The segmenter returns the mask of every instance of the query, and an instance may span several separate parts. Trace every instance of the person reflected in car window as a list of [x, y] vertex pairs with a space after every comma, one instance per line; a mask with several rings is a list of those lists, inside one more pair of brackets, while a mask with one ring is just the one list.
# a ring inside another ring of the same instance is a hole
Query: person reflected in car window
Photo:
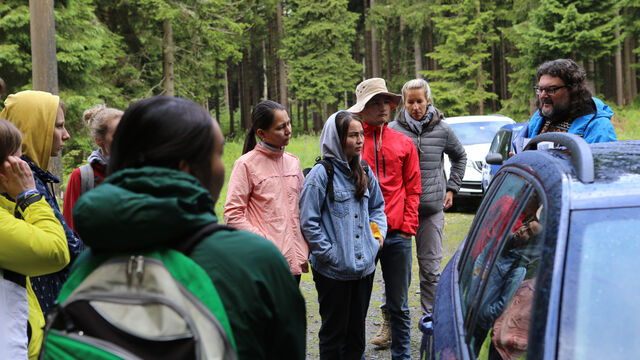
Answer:
[[502, 251], [498, 256], [488, 278], [483, 297], [478, 308], [477, 322], [474, 334], [476, 351], [478, 350], [494, 322], [501, 314], [524, 279], [528, 269], [538, 258], [537, 235], [541, 233], [543, 227], [534, 216], [526, 217], [528, 221], [519, 226], [516, 231], [508, 235]]

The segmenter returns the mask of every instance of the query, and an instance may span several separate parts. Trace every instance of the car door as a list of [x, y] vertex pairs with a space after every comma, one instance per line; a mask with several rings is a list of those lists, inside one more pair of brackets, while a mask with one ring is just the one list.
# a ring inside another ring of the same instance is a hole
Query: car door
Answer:
[[[528, 322], [541, 244], [544, 221], [545, 198], [534, 178], [522, 171], [500, 173], [477, 214], [458, 262], [457, 279], [459, 308], [458, 335], [462, 357], [488, 359], [491, 352], [491, 358], [507, 358], [514, 354], [526, 353]], [[514, 319], [518, 320], [518, 326], [513, 326]]]

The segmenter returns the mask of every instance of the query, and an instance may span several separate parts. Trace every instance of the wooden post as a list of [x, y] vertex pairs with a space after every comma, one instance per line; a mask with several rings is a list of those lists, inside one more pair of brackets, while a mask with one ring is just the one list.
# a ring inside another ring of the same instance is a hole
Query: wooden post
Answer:
[[[32, 80], [34, 90], [45, 91], [56, 95], [59, 94], [56, 52], [55, 27], [54, 6], [53, 0], [29, 0], [30, 14], [30, 27], [32, 62]], [[62, 166], [61, 155], [50, 158], [48, 170], [62, 181]], [[54, 189], [57, 196], [60, 196], [60, 183], [54, 185]]]
[[173, 39], [173, 33], [171, 19], [165, 19], [163, 22], [163, 41], [162, 45], [163, 55], [163, 89], [162, 94], [168, 96], [175, 96], [174, 77], [174, 55], [175, 53]]
[[34, 90], [46, 91], [58, 95], [58, 82], [56, 52], [55, 27], [53, 0], [29, 0], [30, 12], [30, 26], [31, 40], [32, 62], [32, 74]]

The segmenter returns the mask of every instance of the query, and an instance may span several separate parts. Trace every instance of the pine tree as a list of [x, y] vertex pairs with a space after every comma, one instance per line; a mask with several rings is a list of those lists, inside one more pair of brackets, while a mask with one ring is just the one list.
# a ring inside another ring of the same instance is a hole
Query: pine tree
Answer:
[[296, 94], [298, 99], [315, 102], [316, 110], [320, 111], [324, 104], [335, 104], [344, 92], [353, 92], [357, 84], [362, 67], [351, 58], [351, 48], [355, 33], [355, 24], [359, 15], [347, 11], [347, 0], [297, 0], [292, 2], [291, 14], [285, 21], [285, 33], [283, 54], [289, 66], [289, 81], [290, 87]]
[[522, 115], [529, 111], [529, 102], [533, 96], [532, 87], [535, 83], [535, 69], [545, 61], [561, 58], [570, 58], [582, 64], [588, 72], [588, 76], [591, 81], [597, 81], [597, 75], [590, 68], [596, 61], [606, 56], [613, 55], [622, 38], [616, 38], [615, 33], [616, 26], [621, 23], [621, 17], [616, 17], [615, 13], [618, 8], [617, 0], [592, 1], [548, 0], [543, 2], [531, 12], [527, 21], [515, 26], [514, 43], [518, 51], [518, 56], [512, 60], [512, 65], [516, 71], [513, 75], [510, 87], [513, 93], [513, 98], [507, 105], [512, 111]]
[[432, 7], [435, 11], [433, 19], [435, 26], [442, 40], [428, 56], [436, 60], [440, 68], [436, 70], [423, 72], [431, 82], [432, 92], [437, 106], [447, 114], [464, 115], [471, 113], [483, 114], [485, 101], [497, 99], [497, 95], [487, 90], [492, 81], [484, 66], [491, 60], [490, 45], [499, 40], [493, 26], [494, 17], [493, 3], [476, 0], [465, 0], [461, 2], [449, 0], [445, 0]]

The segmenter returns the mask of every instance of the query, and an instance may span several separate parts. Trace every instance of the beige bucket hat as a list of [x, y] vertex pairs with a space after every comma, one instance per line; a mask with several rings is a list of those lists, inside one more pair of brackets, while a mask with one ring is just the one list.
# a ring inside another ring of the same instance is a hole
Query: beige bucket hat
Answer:
[[385, 80], [381, 78], [371, 78], [361, 82], [356, 88], [355, 92], [357, 101], [356, 104], [349, 108], [347, 111], [353, 113], [359, 113], [363, 111], [368, 101], [376, 95], [380, 94], [387, 95], [391, 100], [391, 110], [395, 109], [399, 104], [401, 100], [401, 96], [387, 91]]

